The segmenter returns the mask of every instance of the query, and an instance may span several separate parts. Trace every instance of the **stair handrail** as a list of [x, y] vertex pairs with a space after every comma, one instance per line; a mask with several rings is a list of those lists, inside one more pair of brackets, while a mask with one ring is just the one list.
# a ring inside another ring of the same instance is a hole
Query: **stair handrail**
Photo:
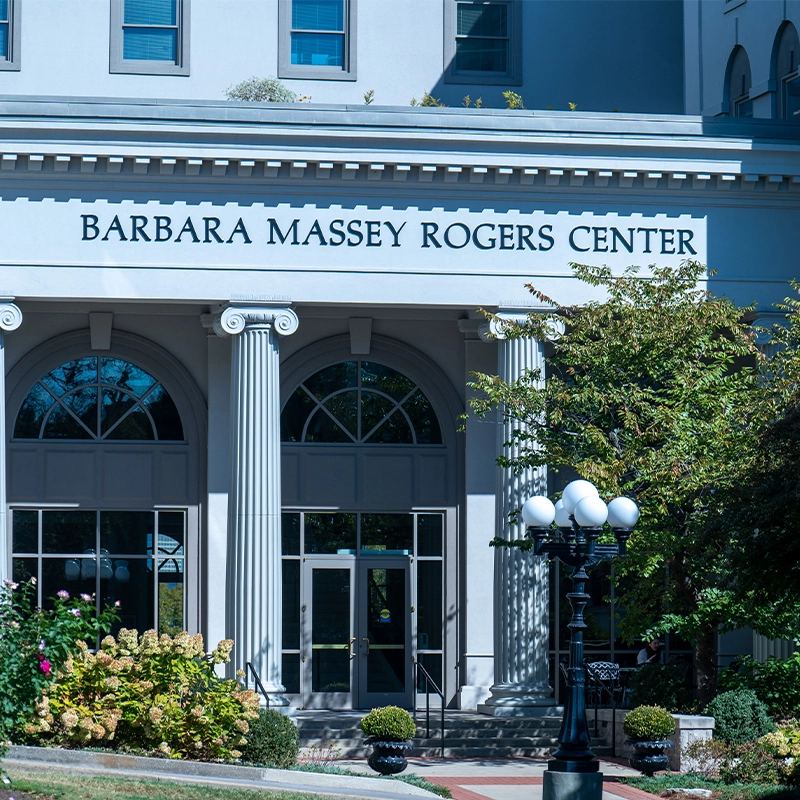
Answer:
[[270, 708], [270, 700], [266, 690], [265, 690], [258, 674], [252, 663], [248, 661], [245, 665], [245, 678], [246, 686], [249, 686], [248, 670], [252, 674], [255, 685], [263, 696], [265, 700], [266, 708]]
[[[414, 681], [415, 691], [419, 684], [419, 678], [420, 672], [425, 680], [426, 710], [426, 738], [430, 738], [430, 696], [432, 687], [435, 694], [439, 696], [441, 700], [441, 725], [440, 729], [441, 741], [441, 758], [445, 759], [445, 714], [444, 716], [445, 703], [444, 696], [442, 691], [424, 667], [419, 661], [414, 661], [415, 675]], [[415, 702], [414, 707], [414, 716], [415, 722], [417, 717], [417, 708]]]

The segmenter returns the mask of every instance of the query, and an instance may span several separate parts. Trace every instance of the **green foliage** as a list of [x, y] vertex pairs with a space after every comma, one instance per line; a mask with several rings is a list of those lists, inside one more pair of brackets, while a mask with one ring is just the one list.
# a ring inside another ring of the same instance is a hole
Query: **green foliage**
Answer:
[[[469, 108], [471, 103], [471, 99], [470, 95], [465, 95], [462, 101], [462, 105], [466, 108]], [[480, 109], [482, 106], [482, 97], [480, 97], [475, 100], [474, 105], [475, 109]]]
[[117, 638], [108, 635], [95, 655], [82, 643], [77, 655], [67, 662], [57, 681], [45, 691], [22, 732], [42, 742], [72, 746], [123, 746], [152, 751], [174, 758], [217, 759], [240, 758], [250, 720], [257, 716], [258, 699], [254, 692], [242, 689], [236, 681], [219, 679], [215, 672], [215, 665], [228, 662], [233, 641], [224, 639], [211, 654], [205, 655], [202, 636], [182, 632], [174, 638], [147, 630], [140, 638], [136, 630], [121, 629]]
[[101, 633], [108, 631], [116, 614], [116, 608], [106, 608], [100, 615], [96, 616], [94, 598], [88, 595], [72, 598], [62, 589], [52, 601], [52, 610], [47, 611], [36, 607], [36, 586], [35, 579], [20, 585], [8, 582], [0, 587], [0, 758], [3, 754], [12, 730], [28, 714], [32, 713], [39, 696], [65, 669], [70, 659], [87, 638], [93, 640]]
[[754, 691], [747, 689], [739, 689], [721, 693], [708, 704], [705, 713], [715, 718], [714, 737], [722, 741], [736, 744], [754, 741], [775, 730], [775, 726], [768, 714], [766, 705], [760, 701]]
[[568, 102], [568, 106], [570, 111], [573, 112], [577, 110], [577, 104], [573, 102]]
[[676, 724], [672, 715], [660, 706], [639, 706], [626, 715], [623, 725], [624, 732], [630, 739], [647, 740], [662, 740], [667, 739], [673, 735], [676, 729]]
[[446, 107], [446, 104], [435, 98], [426, 91], [423, 93], [423, 97], [421, 101], [417, 101], [415, 97], [411, 99], [410, 105], [413, 107]]
[[688, 771], [694, 774], [709, 777], [718, 777], [720, 764], [727, 753], [730, 746], [724, 742], [710, 738], [708, 739], [695, 739], [681, 749], [682, 763], [688, 764]]
[[686, 685], [685, 675], [672, 665], [645, 665], [631, 675], [630, 684], [632, 689], [631, 702], [631, 708], [646, 705], [664, 706], [668, 711], [675, 713], [686, 709], [690, 704], [691, 700], [690, 693]]
[[502, 95], [506, 102], [508, 109], [523, 109], [525, 108], [522, 96], [515, 92], [510, 90], [502, 92]]
[[375, 90], [371, 89], [364, 93], [364, 99], [365, 105], [369, 105], [373, 103], [374, 100]]
[[273, 77], [261, 78], [254, 76], [226, 89], [224, 93], [227, 99], [233, 101], [287, 103], [294, 103], [297, 99], [297, 95], [289, 89], [278, 79]]
[[414, 737], [416, 730], [416, 726], [412, 717], [408, 712], [396, 706], [387, 706], [371, 710], [361, 721], [362, 730], [369, 737], [386, 741], [405, 741]]
[[781, 718], [800, 717], [800, 652], [796, 652], [785, 660], [771, 656], [764, 662], [759, 662], [748, 656], [740, 659], [737, 670], [727, 669], [721, 677], [721, 684], [728, 689], [744, 687], [753, 689], [760, 700], [764, 702], [772, 715]]
[[796, 800], [798, 795], [782, 786], [758, 784], [746, 784], [740, 783], [726, 784], [716, 779], [690, 774], [669, 773], [650, 777], [619, 777], [620, 782], [657, 796], [661, 795], [666, 789], [683, 788], [691, 789], [695, 788], [712, 790], [714, 800], [767, 800]]
[[283, 769], [296, 765], [299, 748], [299, 735], [297, 725], [286, 716], [275, 710], [261, 708], [258, 712], [258, 716], [250, 722], [247, 737], [247, 744], [242, 747], [242, 760], [259, 764], [270, 764]]

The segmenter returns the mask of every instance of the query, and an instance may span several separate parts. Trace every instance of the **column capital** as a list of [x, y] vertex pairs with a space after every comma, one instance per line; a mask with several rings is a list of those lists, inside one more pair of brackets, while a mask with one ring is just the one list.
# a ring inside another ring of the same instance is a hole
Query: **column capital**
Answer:
[[296, 313], [287, 306], [274, 304], [264, 305], [251, 303], [247, 305], [232, 305], [225, 309], [219, 316], [214, 318], [213, 327], [216, 334], [222, 336], [238, 334], [249, 328], [271, 328], [284, 337], [292, 334], [299, 328], [299, 320]]
[[22, 313], [19, 307], [11, 301], [15, 298], [0, 298], [0, 330], [7, 332], [13, 331], [20, 327], [22, 320]]
[[529, 311], [525, 310], [499, 310], [493, 314], [491, 318], [482, 322], [479, 328], [479, 336], [483, 341], [488, 342], [495, 340], [503, 340], [507, 338], [506, 331], [507, 325], [512, 324], [523, 325], [527, 319]]

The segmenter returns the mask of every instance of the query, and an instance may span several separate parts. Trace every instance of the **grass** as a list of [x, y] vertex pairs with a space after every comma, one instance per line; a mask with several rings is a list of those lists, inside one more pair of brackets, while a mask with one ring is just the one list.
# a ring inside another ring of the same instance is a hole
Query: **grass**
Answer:
[[[38, 794], [58, 800], [320, 800], [320, 796], [296, 792], [234, 788], [218, 788], [205, 785], [182, 785], [177, 783], [106, 777], [89, 777], [72, 774], [45, 774], [14, 769], [11, 775], [14, 791]], [[337, 795], [326, 795], [332, 799]]]
[[800, 800], [800, 787], [787, 787], [774, 785], [752, 784], [726, 784], [719, 780], [686, 774], [673, 773], [649, 778], [643, 776], [620, 778], [621, 782], [658, 796], [667, 788], [697, 788], [710, 789], [714, 792], [712, 800], [762, 800], [762, 798], [770, 800]]

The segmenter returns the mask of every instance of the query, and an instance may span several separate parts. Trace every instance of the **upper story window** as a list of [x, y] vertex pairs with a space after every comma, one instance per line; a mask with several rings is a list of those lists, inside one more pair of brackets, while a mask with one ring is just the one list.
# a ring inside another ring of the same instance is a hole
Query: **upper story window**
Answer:
[[110, 71], [119, 73], [189, 75], [189, 0], [111, 0], [111, 34]]
[[135, 440], [184, 441], [184, 433], [179, 413], [174, 402], [161, 383], [154, 377], [135, 365], [117, 358], [91, 356], [66, 362], [42, 377], [29, 392], [18, 413], [13, 432], [14, 439], [105, 440]]
[[753, 103], [750, 97], [751, 81], [751, 73], [749, 59], [743, 47], [738, 46], [730, 56], [728, 68], [728, 80], [726, 89], [729, 112], [733, 117], [751, 118], [753, 114]]
[[442, 444], [441, 428], [431, 403], [419, 387], [408, 377], [387, 366], [373, 362], [355, 360], [329, 366], [312, 375], [299, 386], [287, 401], [281, 416], [282, 441], [312, 444], [358, 444], [399, 445]]
[[20, 70], [20, 59], [19, 55], [20, 43], [20, 0], [0, 0], [0, 70], [11, 70], [16, 71]]
[[774, 65], [775, 63], [776, 107], [777, 117], [783, 119], [794, 119], [800, 116], [800, 58], [800, 41], [797, 30], [793, 24], [787, 21], [781, 28], [776, 39]]
[[356, 0], [280, 0], [279, 43], [281, 77], [322, 79], [355, 80], [355, 52], [354, 41]]
[[521, 22], [522, 4], [517, 0], [445, 0], [445, 36], [446, 40], [445, 57], [445, 78], [450, 82], [511, 85], [520, 83], [521, 65]]

